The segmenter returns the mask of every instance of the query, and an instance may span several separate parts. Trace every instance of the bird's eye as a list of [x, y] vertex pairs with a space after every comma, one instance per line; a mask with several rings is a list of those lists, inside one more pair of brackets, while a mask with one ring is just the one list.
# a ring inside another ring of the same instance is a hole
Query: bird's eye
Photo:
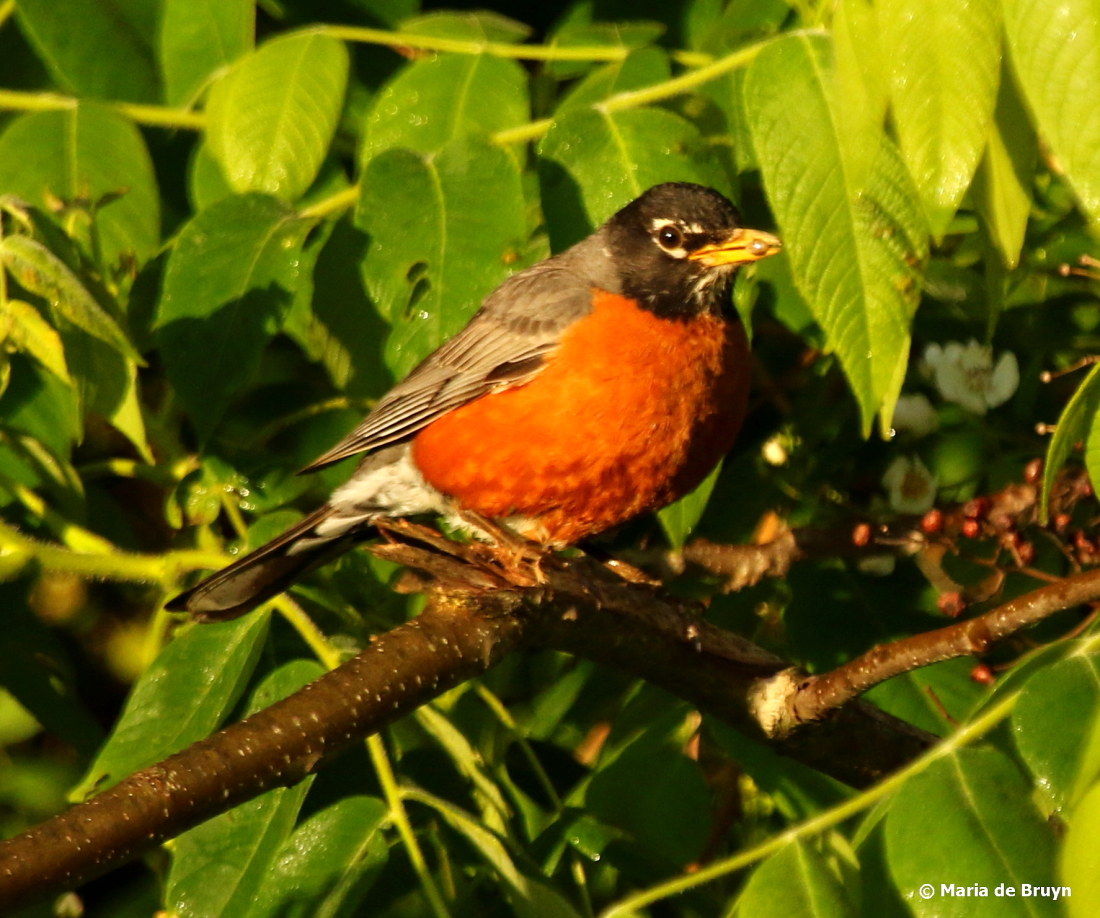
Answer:
[[657, 238], [660, 245], [667, 250], [673, 250], [682, 247], [684, 240], [682, 232], [675, 225], [667, 225], [658, 232]]

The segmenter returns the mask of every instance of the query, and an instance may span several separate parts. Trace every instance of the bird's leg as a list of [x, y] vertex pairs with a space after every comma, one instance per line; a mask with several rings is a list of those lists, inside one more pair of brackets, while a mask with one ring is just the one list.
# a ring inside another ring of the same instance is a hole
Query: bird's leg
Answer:
[[488, 541], [483, 546], [491, 550], [495, 559], [505, 570], [517, 571], [521, 568], [528, 568], [536, 584], [540, 585], [546, 583], [546, 577], [541, 568], [543, 561], [554, 556], [548, 550], [473, 510], [456, 508], [454, 513], [475, 532], [482, 534]]

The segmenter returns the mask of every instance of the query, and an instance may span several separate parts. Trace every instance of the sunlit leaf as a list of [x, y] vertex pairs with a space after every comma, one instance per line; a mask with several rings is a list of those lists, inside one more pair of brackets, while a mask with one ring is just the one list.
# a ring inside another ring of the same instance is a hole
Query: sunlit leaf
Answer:
[[1056, 2], [1041, 0], [1004, 0], [1005, 31], [1015, 71], [1019, 78], [1024, 97], [1053, 156], [1051, 164], [1068, 178], [1085, 211], [1093, 221], [1100, 220], [1100, 120], [1095, 103], [1097, 88], [1100, 84], [1100, 14], [1092, 0], [1060, 0]]
[[608, 63], [594, 70], [581, 80], [564, 95], [555, 112], [555, 117], [559, 118], [568, 110], [594, 104], [616, 93], [635, 90], [667, 80], [670, 75], [670, 66], [667, 53], [663, 49], [652, 47], [634, 50], [621, 60]]
[[[760, 53], [748, 70], [744, 87], [746, 108], [766, 191], [789, 256], [794, 281], [826, 335], [829, 348], [836, 351], [859, 403], [865, 433], [869, 433], [876, 412], [888, 423], [909, 356], [909, 323], [919, 297], [916, 268], [927, 255], [924, 226], [915, 192], [892, 144], [877, 130], [857, 134], [840, 130], [829, 41], [823, 37], [794, 35], [775, 41]], [[871, 163], [865, 172], [857, 163]]]
[[1097, 656], [1095, 639], [1080, 641], [1075, 650], [1064, 659], [1036, 673], [1024, 685], [1011, 719], [1014, 740], [1021, 756], [1034, 776], [1041, 797], [1051, 812], [1074, 806], [1100, 774], [1100, 660]]
[[[0, 194], [13, 193], [35, 205], [48, 210], [51, 197], [66, 202], [81, 200], [92, 204], [114, 194], [115, 199], [95, 210], [95, 228], [104, 263], [114, 267], [123, 253], [132, 253], [140, 261], [149, 257], [159, 243], [160, 205], [153, 165], [142, 136], [133, 124], [112, 110], [90, 103], [84, 103], [64, 111], [33, 112], [17, 117], [0, 135]], [[96, 247], [89, 226], [77, 226], [79, 237], [90, 251]]]
[[256, 370], [264, 345], [278, 329], [296, 288], [301, 244], [310, 224], [274, 198], [256, 194], [225, 198], [198, 215], [181, 230], [167, 266], [156, 321], [156, 333], [168, 376], [204, 436], [209, 435], [224, 413], [228, 400]]
[[701, 134], [689, 122], [664, 109], [648, 108], [607, 113], [588, 108], [569, 109], [555, 122], [539, 146], [539, 171], [542, 200], [552, 247], [556, 252], [584, 238], [620, 208], [657, 183], [672, 181], [696, 182], [729, 193], [728, 183]]
[[1041, 522], [1046, 523], [1049, 512], [1049, 505], [1052, 489], [1059, 473], [1072, 452], [1076, 443], [1088, 437], [1090, 462], [1090, 476], [1094, 482], [1100, 481], [1100, 421], [1100, 365], [1093, 368], [1083, 380], [1063, 410], [1059, 418], [1049, 445], [1044, 463], [1043, 490], [1040, 505]]
[[7, 341], [17, 349], [26, 353], [61, 380], [71, 385], [72, 381], [67, 368], [61, 339], [53, 327], [49, 325], [32, 305], [20, 300], [8, 299], [0, 316], [0, 341]]
[[1068, 815], [1070, 825], [1061, 851], [1059, 878], [1067, 886], [1059, 892], [1065, 898], [1064, 907], [1069, 918], [1093, 918], [1100, 907], [1100, 784], [1094, 784], [1082, 800]]
[[164, 0], [159, 38], [159, 51], [161, 71], [163, 75], [165, 100], [171, 105], [185, 105], [191, 103], [207, 81], [221, 68], [226, 67], [251, 49], [254, 26], [255, 9], [252, 0]]
[[388, 149], [398, 147], [424, 154], [438, 153], [452, 139], [471, 133], [490, 133], [521, 125], [530, 118], [525, 73], [515, 61], [484, 55], [441, 54], [411, 63], [401, 70], [379, 93], [366, 117], [360, 161], [365, 167], [371, 159]]
[[985, 153], [974, 180], [973, 197], [977, 209], [1006, 267], [1015, 268], [1019, 261], [1031, 206], [1031, 180], [1038, 153], [1037, 141], [1009, 74], [1005, 74], [1001, 83], [994, 120], [991, 124]]
[[[896, 885], [917, 918], [1026, 918], [1058, 915], [1058, 907], [1049, 899], [1019, 896], [1020, 885], [1054, 885], [1054, 841], [1050, 827], [1029, 800], [1029, 787], [1012, 760], [996, 749], [963, 749], [931, 764], [926, 770], [908, 779], [897, 793], [887, 816], [885, 832], [888, 861]], [[985, 888], [986, 895], [944, 894], [942, 885]], [[994, 892], [999, 883], [1015, 887], [1016, 897], [996, 896]], [[926, 898], [917, 893], [923, 884], [931, 884], [933, 894]]]
[[902, 156], [918, 187], [934, 236], [942, 235], [971, 180], [981, 158], [994, 110], [1001, 67], [1000, 10], [998, 0], [966, 0], [948, 5], [913, 0], [889, 0], [875, 4], [881, 29], [882, 52], [889, 81], [892, 114]]
[[403, 20], [400, 31], [418, 35], [426, 35], [470, 41], [502, 42], [507, 43], [520, 42], [530, 36], [533, 30], [530, 26], [489, 10], [462, 12], [440, 10]]
[[349, 67], [348, 53], [343, 43], [316, 33], [294, 33], [274, 38], [237, 63], [212, 89], [207, 106], [207, 143], [230, 186], [237, 192], [263, 191], [292, 202], [302, 195], [316, 177], [334, 134], [343, 102]]
[[755, 870], [740, 897], [737, 912], [738, 918], [848, 918], [857, 914], [845, 895], [843, 886], [824, 858], [812, 846], [796, 840], [765, 861]]
[[68, 323], [108, 345], [123, 356], [137, 363], [144, 362], [115, 320], [105, 311], [63, 262], [42, 244], [26, 236], [12, 235], [0, 240], [0, 264], [7, 268], [23, 287], [47, 301], [56, 322]]
[[371, 159], [364, 174], [356, 222], [371, 240], [362, 266], [368, 293], [394, 328], [386, 345], [386, 361], [397, 377], [403, 376], [426, 354], [461, 329], [486, 296], [510, 274], [509, 265], [525, 239], [525, 207], [518, 169], [508, 153], [476, 137], [462, 137], [451, 142], [437, 155], [425, 158], [406, 150], [390, 150]]

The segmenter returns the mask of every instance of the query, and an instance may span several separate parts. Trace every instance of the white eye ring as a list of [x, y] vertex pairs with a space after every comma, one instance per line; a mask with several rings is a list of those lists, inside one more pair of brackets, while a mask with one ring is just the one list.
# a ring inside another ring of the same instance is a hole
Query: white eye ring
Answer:
[[657, 235], [658, 244], [667, 251], [671, 251], [682, 248], [684, 241], [683, 233], [674, 225], [668, 224], [661, 228]]

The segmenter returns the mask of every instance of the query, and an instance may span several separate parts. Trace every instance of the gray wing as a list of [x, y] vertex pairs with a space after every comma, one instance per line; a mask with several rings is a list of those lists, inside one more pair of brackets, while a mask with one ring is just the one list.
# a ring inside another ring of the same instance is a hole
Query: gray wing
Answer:
[[524, 384], [540, 371], [548, 355], [557, 347], [563, 329], [590, 311], [592, 283], [572, 266], [571, 260], [560, 256], [538, 264], [508, 279], [488, 297], [480, 309], [462, 331], [423, 360], [407, 377], [382, 398], [362, 423], [338, 444], [301, 471], [317, 470], [357, 453], [368, 452], [412, 436], [441, 415], [485, 394]]

